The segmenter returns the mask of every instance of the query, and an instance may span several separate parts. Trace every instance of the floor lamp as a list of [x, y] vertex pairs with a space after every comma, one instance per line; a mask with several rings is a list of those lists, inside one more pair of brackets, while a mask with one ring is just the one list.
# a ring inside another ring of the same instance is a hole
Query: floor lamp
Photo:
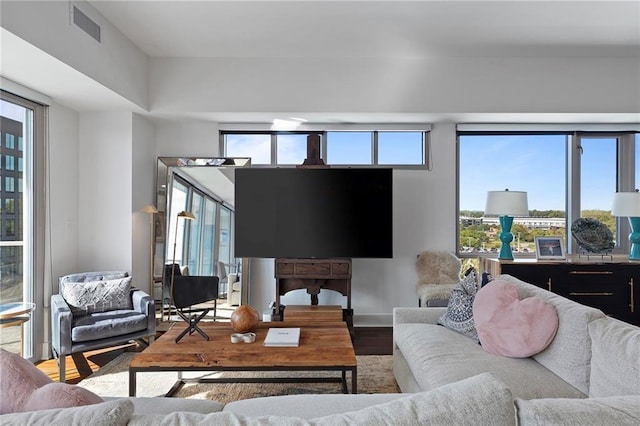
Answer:
[[173, 306], [173, 298], [174, 284], [175, 270], [176, 262], [175, 264], [177, 243], [178, 228], [178, 224], [180, 219], [189, 220], [194, 220], [195, 218], [192, 212], [182, 211], [177, 214], [176, 220], [175, 233], [173, 252], [172, 265], [171, 271], [170, 292], [170, 303], [169, 310], [168, 319], [170, 319], [171, 310], [171, 306]]
[[154, 299], [154, 286], [155, 282], [154, 277], [154, 246], [155, 238], [154, 219], [155, 219], [154, 215], [158, 213], [158, 211], [155, 206], [149, 204], [143, 207], [142, 212], [150, 215], [150, 280], [149, 295]]

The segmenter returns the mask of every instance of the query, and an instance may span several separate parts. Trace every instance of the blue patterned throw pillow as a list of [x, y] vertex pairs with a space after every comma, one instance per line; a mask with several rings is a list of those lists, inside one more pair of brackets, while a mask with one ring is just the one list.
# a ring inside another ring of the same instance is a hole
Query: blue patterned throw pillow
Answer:
[[473, 302], [478, 289], [477, 279], [475, 270], [472, 270], [463, 280], [458, 283], [451, 292], [446, 312], [439, 318], [438, 323], [452, 330], [460, 333], [475, 340], [478, 340], [478, 336], [473, 319]]

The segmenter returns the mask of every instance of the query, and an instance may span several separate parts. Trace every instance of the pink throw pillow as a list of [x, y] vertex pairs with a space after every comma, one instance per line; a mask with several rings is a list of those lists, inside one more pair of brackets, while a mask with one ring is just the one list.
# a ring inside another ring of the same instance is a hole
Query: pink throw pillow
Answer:
[[526, 358], [542, 351], [549, 345], [555, 336], [558, 326], [558, 317], [555, 308], [539, 297], [530, 297], [519, 301], [518, 290], [514, 285], [505, 281], [495, 280], [480, 289], [475, 298], [473, 306], [474, 321], [480, 342], [485, 351], [497, 355], [515, 358]]
[[22, 411], [22, 407], [25, 402], [36, 389], [54, 382], [48, 376], [29, 361], [16, 354], [0, 349], [0, 414], [12, 413]]
[[104, 402], [102, 398], [90, 391], [79, 386], [63, 383], [54, 382], [46, 385], [35, 390], [26, 401], [21, 411], [34, 411], [47, 409], [64, 408], [95, 404]]

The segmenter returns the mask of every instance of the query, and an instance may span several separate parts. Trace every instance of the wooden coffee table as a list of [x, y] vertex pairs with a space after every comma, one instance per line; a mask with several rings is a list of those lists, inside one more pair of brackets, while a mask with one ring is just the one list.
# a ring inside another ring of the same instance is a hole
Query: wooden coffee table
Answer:
[[[215, 383], [267, 382], [290, 383], [307, 382], [311, 383], [326, 382], [342, 383], [342, 393], [348, 393], [347, 372], [351, 373], [351, 393], [357, 393], [357, 361], [347, 325], [343, 322], [329, 323], [280, 322], [272, 322], [260, 323], [255, 331], [256, 339], [254, 343], [231, 343], [230, 337], [233, 332], [230, 323], [218, 322], [200, 323], [200, 326], [210, 339], [205, 341], [199, 334], [187, 335], [176, 344], [175, 339], [182, 329], [181, 324], [177, 323], [147, 348], [134, 356], [129, 367], [129, 396], [136, 396], [136, 376], [138, 372], [171, 371], [178, 372], [178, 380], [165, 396], [170, 396], [177, 392], [186, 382]], [[184, 371], [280, 371], [284, 372], [299, 371], [341, 371], [341, 377], [321, 377], [227, 378], [208, 378], [186, 379], [181, 376]], [[299, 347], [264, 347], [263, 343], [268, 329], [274, 327], [301, 327], [300, 342]]]

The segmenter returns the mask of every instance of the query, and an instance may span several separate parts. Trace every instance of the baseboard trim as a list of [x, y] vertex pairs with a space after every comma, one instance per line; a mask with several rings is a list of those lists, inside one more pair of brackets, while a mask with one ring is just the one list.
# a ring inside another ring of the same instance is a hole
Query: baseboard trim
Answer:
[[393, 316], [390, 314], [362, 314], [358, 315], [354, 313], [354, 327], [391, 327], [393, 324]]

